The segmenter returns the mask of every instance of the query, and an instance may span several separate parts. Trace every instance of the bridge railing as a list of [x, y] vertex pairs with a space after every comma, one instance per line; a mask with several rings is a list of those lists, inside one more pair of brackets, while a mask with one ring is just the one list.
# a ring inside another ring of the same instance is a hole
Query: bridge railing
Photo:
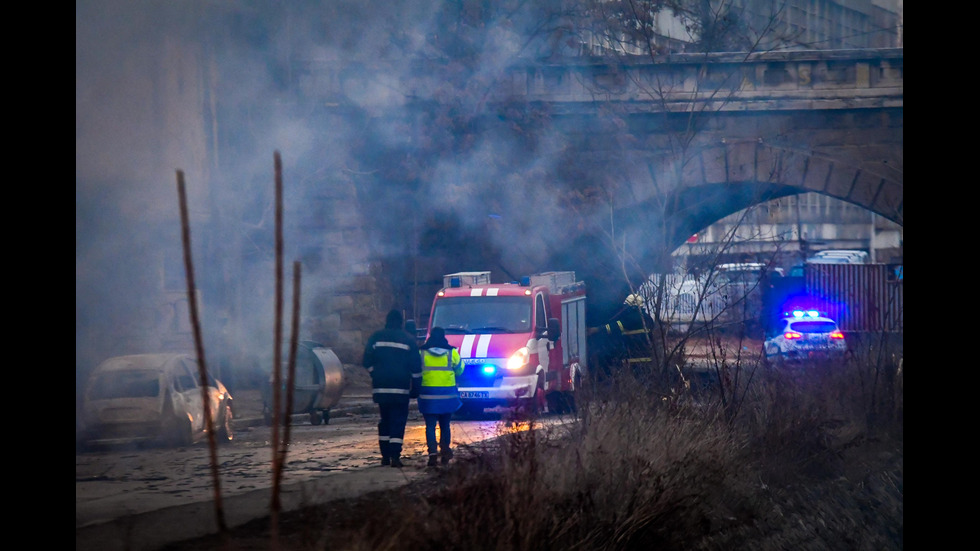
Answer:
[[[520, 101], [549, 103], [555, 114], [593, 111], [599, 101], [633, 111], [684, 111], [692, 109], [727, 110], [841, 109], [901, 107], [903, 98], [903, 48], [880, 49], [812, 50], [747, 53], [688, 53], [657, 56], [577, 57], [554, 61], [517, 60], [492, 78], [487, 97], [490, 102]], [[443, 83], [438, 66], [430, 62], [406, 63], [389, 66], [380, 61], [369, 69], [360, 63], [305, 61], [298, 68], [302, 93], [309, 98], [337, 99], [347, 97], [359, 105], [374, 98], [390, 107], [413, 101], [434, 101]]]

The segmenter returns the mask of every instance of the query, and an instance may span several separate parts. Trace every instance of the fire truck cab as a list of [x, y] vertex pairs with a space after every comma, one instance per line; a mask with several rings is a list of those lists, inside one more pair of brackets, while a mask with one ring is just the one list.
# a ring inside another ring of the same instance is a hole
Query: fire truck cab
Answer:
[[516, 407], [534, 413], [562, 413], [575, 411], [575, 394], [586, 378], [586, 291], [584, 282], [576, 281], [574, 271], [548, 272], [523, 277], [520, 282], [490, 283], [490, 271], [446, 274], [433, 302], [426, 335], [430, 334], [433, 327], [442, 327], [450, 344], [458, 349], [464, 366], [463, 374], [457, 379], [465, 414], [480, 414], [485, 408]]

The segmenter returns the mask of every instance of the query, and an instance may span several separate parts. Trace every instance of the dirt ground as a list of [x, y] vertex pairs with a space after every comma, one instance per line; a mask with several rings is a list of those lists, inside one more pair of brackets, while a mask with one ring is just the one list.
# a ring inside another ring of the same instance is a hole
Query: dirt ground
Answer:
[[412, 483], [394, 490], [374, 492], [356, 498], [337, 500], [326, 504], [280, 514], [278, 525], [278, 538], [272, 538], [270, 517], [259, 519], [234, 528], [224, 535], [214, 535], [178, 543], [164, 548], [163, 551], [266, 551], [273, 549], [280, 551], [308, 551], [330, 549], [346, 549], [344, 542], [354, 541], [366, 518], [386, 518], [395, 519], [399, 517], [394, 504], [402, 502], [403, 496], [415, 502], [444, 488], [448, 480], [447, 471], [434, 471]]
[[726, 336], [724, 337], [717, 337], [713, 340], [705, 339], [691, 339], [686, 343], [685, 350], [687, 358], [708, 358], [714, 355], [720, 356], [723, 354], [730, 359], [739, 353], [743, 355], [750, 354], [761, 354], [763, 344], [762, 340], [746, 338], [742, 339]]

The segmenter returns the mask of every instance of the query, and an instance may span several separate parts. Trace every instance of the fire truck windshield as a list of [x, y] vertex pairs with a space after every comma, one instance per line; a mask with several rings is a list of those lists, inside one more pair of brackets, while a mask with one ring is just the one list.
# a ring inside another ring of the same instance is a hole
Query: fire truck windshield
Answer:
[[529, 297], [512, 297], [496, 296], [494, 297], [451, 297], [439, 299], [436, 303], [431, 323], [431, 327], [442, 327], [447, 334], [494, 333], [525, 333], [531, 331], [531, 312], [532, 303]]

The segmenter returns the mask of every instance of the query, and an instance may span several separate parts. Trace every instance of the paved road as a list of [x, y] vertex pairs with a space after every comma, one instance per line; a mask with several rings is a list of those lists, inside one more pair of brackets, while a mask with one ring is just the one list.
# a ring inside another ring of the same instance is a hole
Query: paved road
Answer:
[[[217, 532], [213, 479], [209, 451], [206, 443], [179, 449], [114, 449], [76, 454], [76, 550], [152, 550], [173, 543]], [[356, 393], [344, 397], [334, 410], [330, 424], [312, 426], [304, 415], [294, 417], [280, 495], [283, 510], [360, 495], [367, 492], [395, 488], [425, 475], [424, 420], [413, 410], [406, 432], [405, 469], [380, 467], [376, 433], [377, 415], [368, 395]], [[235, 422], [236, 436], [232, 443], [219, 447], [218, 460], [222, 506], [226, 522], [231, 528], [268, 515], [271, 496], [271, 428], [262, 423], [257, 394], [239, 393], [239, 408], [249, 413]], [[453, 439], [457, 450], [483, 442], [507, 432], [520, 429], [496, 418], [481, 420], [456, 420], [453, 424]], [[570, 419], [548, 417], [546, 425], [559, 427]]]

